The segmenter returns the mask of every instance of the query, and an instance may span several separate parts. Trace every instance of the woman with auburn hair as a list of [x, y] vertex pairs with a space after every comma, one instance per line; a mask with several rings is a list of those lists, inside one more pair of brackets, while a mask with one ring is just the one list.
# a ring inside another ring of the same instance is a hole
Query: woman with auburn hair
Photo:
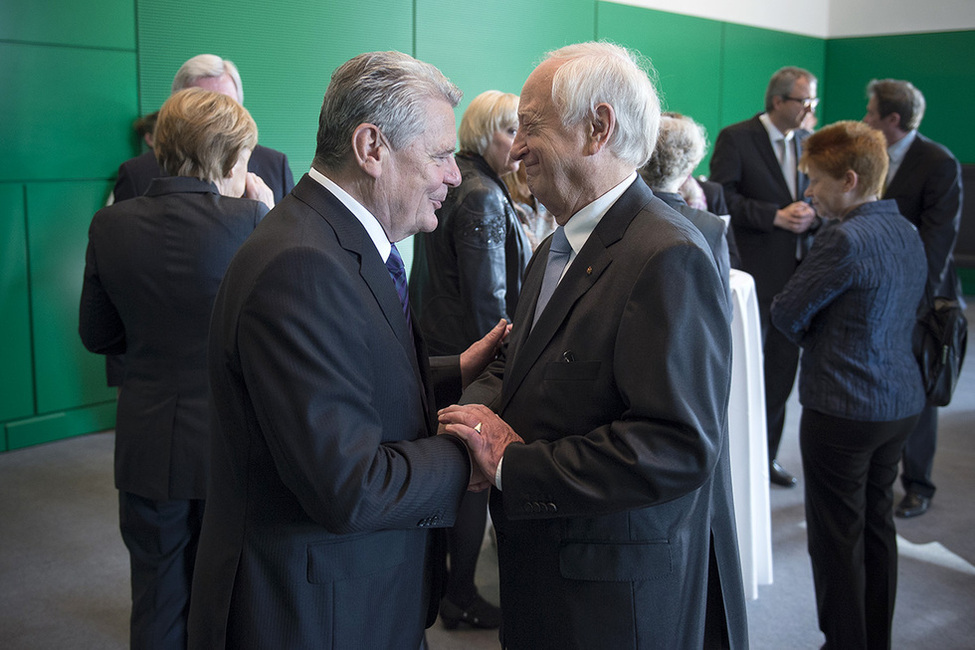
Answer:
[[826, 637], [826, 649], [889, 648], [897, 578], [897, 553], [892, 488], [903, 446], [925, 402], [919, 367], [911, 349], [916, 310], [923, 295], [927, 268], [923, 245], [915, 228], [899, 214], [895, 201], [879, 199], [888, 164], [884, 135], [861, 122], [845, 121], [828, 126], [805, 139], [800, 165], [811, 181], [805, 193], [821, 216], [831, 221], [817, 234], [811, 250], [771, 306], [771, 322], [803, 349], [799, 378], [799, 397], [803, 408], [800, 425], [800, 444], [804, 472], [808, 546], [812, 565], [820, 628]]
[[95, 214], [90, 227], [80, 311], [80, 337], [90, 352], [126, 355], [117, 406], [115, 457], [115, 480], [119, 493], [121, 535], [130, 553], [132, 600], [130, 643], [132, 648], [185, 648], [189, 595], [204, 507], [210, 447], [206, 351], [210, 316], [219, 284], [235, 252], [273, 205], [273, 193], [259, 178], [247, 172], [247, 163], [259, 133], [249, 113], [232, 98], [197, 88], [177, 92], [162, 105], [154, 133], [154, 151], [167, 177], [154, 179], [145, 195], [106, 207]]

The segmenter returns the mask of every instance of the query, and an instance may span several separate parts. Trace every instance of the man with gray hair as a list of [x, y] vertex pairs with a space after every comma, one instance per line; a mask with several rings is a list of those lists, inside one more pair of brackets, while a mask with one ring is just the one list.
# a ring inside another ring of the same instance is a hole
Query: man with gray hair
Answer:
[[456, 141], [453, 110], [461, 94], [435, 67], [395, 51], [360, 54], [334, 71], [322, 105], [316, 155], [311, 170], [269, 214], [232, 260], [216, 299], [210, 331], [209, 372], [215, 415], [209, 491], [193, 585], [189, 630], [190, 648], [420, 648], [425, 627], [435, 621], [443, 576], [443, 530], [454, 523], [456, 509], [468, 487], [485, 483], [459, 439], [435, 435], [434, 395], [453, 396], [493, 358], [505, 330], [504, 321], [459, 356], [429, 360], [409, 314], [405, 269], [394, 242], [437, 226], [435, 211], [461, 176], [452, 156]]
[[[238, 70], [234, 63], [212, 54], [202, 54], [191, 58], [182, 65], [175, 75], [172, 85], [172, 93], [186, 88], [199, 87], [226, 95], [243, 105], [243, 87]], [[257, 184], [266, 184], [273, 193], [275, 202], [280, 201], [294, 186], [293, 176], [285, 154], [258, 144], [253, 150], [248, 165], [249, 174], [245, 194], [248, 198], [256, 198], [258, 194]], [[111, 201], [119, 201], [143, 195], [153, 178], [165, 176], [158, 163], [153, 152], [149, 151], [127, 161], [120, 166]]]
[[[953, 260], [953, 250], [959, 233], [962, 204], [962, 182], [959, 162], [947, 148], [918, 133], [925, 109], [925, 100], [922, 93], [909, 81], [885, 79], [871, 81], [867, 87], [868, 103], [864, 122], [883, 133], [887, 142], [890, 162], [883, 198], [896, 200], [900, 213], [916, 226], [923, 242], [928, 263], [926, 298], [929, 305], [935, 296], [958, 300], [963, 293]], [[927, 511], [936, 488], [932, 479], [937, 433], [937, 408], [929, 404], [923, 409], [918, 423], [905, 444], [901, 480], [906, 494], [895, 510], [896, 515], [903, 518], [919, 516]]]
[[492, 479], [491, 511], [498, 538], [503, 647], [516, 649], [747, 647], [747, 630], [731, 494], [727, 418], [731, 346], [728, 298], [702, 233], [654, 195], [636, 173], [653, 150], [660, 118], [659, 102], [646, 68], [634, 53], [609, 43], [584, 43], [553, 51], [528, 77], [519, 99], [519, 125], [511, 156], [524, 162], [531, 191], [552, 213], [560, 227], [539, 248], [528, 269], [507, 349], [465, 393], [462, 403], [440, 411], [445, 431], [465, 438], [481, 471]]
[[710, 164], [711, 180], [723, 184], [742, 268], [754, 277], [762, 331], [769, 475], [772, 484], [792, 488], [797, 482], [794, 476], [779, 465], [776, 459], [784, 427], [786, 404], [793, 387], [798, 366], [799, 348], [769, 323], [769, 312], [773, 298], [781, 291], [810, 247], [813, 232], [821, 224], [813, 208], [803, 197], [809, 178], [796, 167], [802, 151], [801, 142], [809, 133], [801, 128], [802, 121], [818, 106], [816, 77], [802, 68], [787, 66], [776, 71], [770, 79], [765, 95], [765, 111], [747, 120], [726, 127], [719, 133]]

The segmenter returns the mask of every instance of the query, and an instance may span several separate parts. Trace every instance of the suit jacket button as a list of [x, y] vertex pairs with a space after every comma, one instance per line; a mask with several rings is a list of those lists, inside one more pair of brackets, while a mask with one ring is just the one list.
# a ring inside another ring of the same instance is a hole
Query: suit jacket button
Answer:
[[551, 502], [546, 504], [546, 510], [551, 513], [553, 513], [557, 512], [557, 507], [553, 502], [552, 504]]

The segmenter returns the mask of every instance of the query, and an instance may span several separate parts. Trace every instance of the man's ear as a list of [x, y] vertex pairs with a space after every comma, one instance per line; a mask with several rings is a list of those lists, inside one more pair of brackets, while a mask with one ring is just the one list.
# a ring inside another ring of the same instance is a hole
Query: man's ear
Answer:
[[601, 103], [596, 106], [588, 124], [587, 132], [586, 155], [596, 154], [607, 146], [616, 128], [616, 120], [615, 111], [611, 105], [606, 103]]
[[858, 186], [860, 181], [859, 176], [854, 170], [850, 169], [845, 172], [843, 179], [843, 188], [844, 192], [849, 192], [855, 190]]
[[881, 119], [892, 127], [894, 127], [902, 131], [909, 131], [903, 127], [901, 123], [901, 117], [899, 113], [895, 112], [892, 112], [886, 116]]
[[369, 123], [362, 123], [354, 131], [352, 137], [352, 146], [356, 164], [369, 176], [376, 179], [380, 177], [386, 153], [386, 144], [378, 127]]

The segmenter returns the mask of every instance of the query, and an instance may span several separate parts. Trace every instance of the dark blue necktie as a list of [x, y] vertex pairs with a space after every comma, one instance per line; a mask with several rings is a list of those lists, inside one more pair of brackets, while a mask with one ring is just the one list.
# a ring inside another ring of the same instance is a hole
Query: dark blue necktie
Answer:
[[391, 244], [391, 252], [385, 263], [387, 269], [394, 282], [402, 307], [403, 312], [408, 326], [412, 333], [407, 280], [407, 276], [403, 260], [395, 244]]
[[536, 323], [559, 282], [563, 271], [567, 263], [572, 249], [566, 237], [563, 227], [559, 225], [553, 235], [542, 283], [536, 305], [532, 326]]

